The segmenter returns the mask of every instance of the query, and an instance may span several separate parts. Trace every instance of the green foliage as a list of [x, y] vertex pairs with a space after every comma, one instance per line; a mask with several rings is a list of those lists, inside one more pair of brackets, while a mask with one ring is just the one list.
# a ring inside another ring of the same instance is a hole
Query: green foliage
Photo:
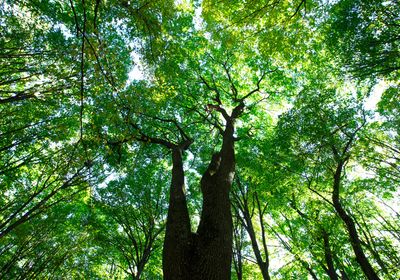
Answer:
[[[235, 218], [235, 262], [242, 262], [242, 279], [263, 279], [248, 228], [242, 223], [246, 206], [263, 261], [269, 260], [269, 275], [274, 279], [328, 279], [327, 249], [323, 237], [329, 240], [335, 273], [344, 279], [364, 279], [363, 273], [354, 256], [349, 235], [332, 202], [335, 171], [339, 163], [345, 163], [340, 174], [340, 203], [354, 221], [366, 256], [381, 279], [398, 279], [400, 235], [398, 194], [400, 181], [399, 54], [399, 1], [308, 1], [296, 0], [274, 1], [176, 1], [166, 0], [148, 1], [6, 0], [0, 3], [0, 201], [0, 279], [162, 279], [162, 249], [171, 175], [170, 153], [156, 142], [165, 141], [177, 144], [186, 137], [194, 141], [184, 154], [185, 188], [193, 226], [198, 223], [202, 200], [199, 182], [207, 167], [212, 154], [220, 149], [225, 121], [215, 103], [223, 104], [229, 113], [243, 101], [245, 108], [241, 118], [236, 121], [236, 178], [231, 194]], [[365, 109], [368, 98], [383, 84], [385, 88], [375, 108]], [[140, 68], [144, 77], [133, 76], [131, 70]]]
[[340, 53], [346, 67], [358, 76], [366, 78], [377, 75], [387, 77], [398, 78], [399, 63], [399, 18], [400, 6], [398, 1], [384, 1], [380, 0], [366, 1], [356, 0], [358, 1], [340, 1], [336, 4], [332, 6], [331, 15], [328, 21], [330, 25], [329, 43]]

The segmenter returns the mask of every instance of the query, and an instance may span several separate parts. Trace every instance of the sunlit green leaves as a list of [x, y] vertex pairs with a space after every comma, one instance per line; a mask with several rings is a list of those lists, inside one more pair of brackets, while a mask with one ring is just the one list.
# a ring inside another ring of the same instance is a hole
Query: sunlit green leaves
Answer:
[[[161, 279], [163, 229], [166, 216], [171, 166], [169, 151], [151, 141], [151, 137], [177, 143], [187, 136], [194, 142], [184, 154], [187, 198], [194, 225], [198, 223], [201, 204], [199, 181], [213, 153], [219, 149], [222, 142], [221, 129], [226, 121], [218, 110], [221, 104], [230, 112], [242, 101], [246, 108], [235, 124], [237, 176], [246, 192], [258, 243], [262, 244], [263, 229], [270, 254], [270, 275], [279, 279], [301, 279], [309, 277], [327, 278], [327, 269], [324, 233], [328, 236], [337, 274], [344, 279], [362, 279], [362, 272], [354, 258], [347, 232], [331, 203], [333, 175], [338, 162], [346, 161], [341, 178], [341, 198], [344, 208], [355, 221], [365, 252], [382, 279], [398, 279], [399, 213], [397, 199], [399, 182], [399, 126], [398, 47], [399, 6], [397, 1], [160, 1], [35, 1], [4, 1], [0, 5], [0, 170], [0, 277], [76, 279], [124, 279], [137, 272], [139, 255], [149, 248], [151, 252], [145, 259], [142, 279]], [[248, 237], [243, 230], [236, 230], [243, 242], [243, 279], [261, 279]], [[376, 107], [365, 109], [367, 96], [376, 96], [376, 78], [380, 79], [378, 85], [387, 85]], [[140, 79], [129, 73], [139, 62], [143, 75]], [[133, 245], [145, 241], [150, 235], [153, 239], [150, 247]], [[235, 184], [233, 194], [239, 191]]]

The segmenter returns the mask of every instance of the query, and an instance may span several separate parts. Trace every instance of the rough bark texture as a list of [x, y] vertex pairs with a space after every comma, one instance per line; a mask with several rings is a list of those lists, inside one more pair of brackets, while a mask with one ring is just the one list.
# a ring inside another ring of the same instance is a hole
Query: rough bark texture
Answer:
[[363, 250], [358, 234], [355, 223], [349, 214], [348, 215], [341, 203], [339, 193], [340, 195], [340, 189], [342, 170], [345, 162], [339, 162], [334, 175], [334, 181], [332, 199], [334, 207], [340, 218], [341, 218], [345, 225], [349, 235], [350, 242], [356, 257], [356, 260], [360, 266], [365, 276], [370, 280], [378, 280], [380, 279], [369, 262]]
[[203, 205], [199, 227], [196, 233], [191, 233], [190, 222], [184, 190], [184, 175], [182, 159], [182, 150], [178, 147], [172, 148], [173, 163], [171, 188], [163, 254], [163, 265], [164, 279], [171, 280], [189, 279], [198, 280], [207, 280], [211, 279], [226, 280], [231, 279], [232, 243], [233, 233], [232, 218], [229, 195], [235, 171], [234, 136], [233, 118], [228, 120], [223, 135], [223, 143], [219, 153], [214, 154], [208, 167], [201, 180], [201, 189], [203, 196]]
[[186, 202], [186, 197], [184, 191], [184, 174], [182, 158], [182, 150], [175, 146], [172, 150], [173, 169], [172, 167], [172, 180], [170, 190], [170, 194], [168, 216], [166, 226], [166, 233], [164, 241], [163, 260], [163, 267], [164, 279], [177, 280], [190, 279], [190, 269], [189, 271], [190, 261], [191, 231], [189, 215]]
[[235, 164], [234, 152], [233, 125], [228, 123], [224, 133], [223, 144], [220, 152], [214, 155], [208, 168], [201, 180], [201, 188], [203, 196], [203, 207], [200, 222], [197, 233], [198, 237], [196, 252], [196, 261], [194, 279], [230, 279], [231, 271], [232, 247], [232, 234], [233, 230], [229, 194], [234, 174]]

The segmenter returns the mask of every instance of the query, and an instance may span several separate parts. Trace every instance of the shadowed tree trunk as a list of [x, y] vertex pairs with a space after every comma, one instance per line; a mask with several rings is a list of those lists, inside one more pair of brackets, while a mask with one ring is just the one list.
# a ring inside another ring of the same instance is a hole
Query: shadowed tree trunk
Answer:
[[[250, 239], [254, 255], [261, 272], [262, 276], [264, 280], [270, 280], [269, 271], [269, 255], [268, 248], [266, 244], [266, 237], [265, 226], [264, 222], [263, 217], [267, 208], [266, 207], [261, 207], [261, 205], [257, 192], [253, 192], [253, 209], [250, 208], [251, 202], [249, 202], [249, 191], [245, 189], [238, 177], [236, 181], [239, 191], [237, 195], [234, 194], [234, 202], [233, 207], [237, 213], [237, 215], [248, 234]], [[252, 220], [255, 206], [255, 203], [257, 207], [261, 233], [262, 243], [264, 252], [265, 260], [264, 259], [259, 245], [257, 239], [257, 237]]]
[[172, 150], [173, 166], [169, 205], [163, 254], [163, 265], [164, 279], [170, 280], [189, 279], [208, 279], [229, 280], [231, 276], [231, 269], [233, 234], [232, 218], [229, 195], [235, 171], [234, 136], [234, 121], [241, 113], [244, 107], [242, 101], [229, 116], [225, 110], [219, 106], [214, 106], [214, 109], [222, 113], [226, 123], [223, 133], [223, 140], [221, 150], [213, 155], [209, 165], [200, 182], [203, 199], [203, 206], [199, 226], [196, 233], [192, 233], [184, 189], [184, 174], [182, 158], [182, 152], [192, 143], [187, 141], [177, 146], [170, 143], [166, 146]]
[[323, 239], [324, 247], [325, 260], [328, 268], [327, 271], [328, 274], [331, 280], [338, 280], [338, 275], [337, 277], [336, 271], [334, 265], [332, 253], [330, 246], [329, 237], [328, 233], [324, 230], [322, 230], [322, 235]]
[[332, 199], [333, 205], [337, 213], [344, 223], [348, 232], [348, 234], [356, 259], [362, 270], [367, 279], [372, 280], [378, 280], [380, 279], [374, 270], [367, 258], [362, 247], [360, 238], [359, 237], [354, 220], [350, 216], [343, 207], [340, 200], [340, 188], [342, 172], [344, 166], [347, 159], [343, 161], [339, 161], [334, 175], [334, 179]]
[[[334, 266], [334, 255], [331, 249], [330, 242], [330, 237], [327, 231], [323, 227], [323, 225], [319, 224], [317, 219], [313, 219], [308, 215], [304, 213], [297, 207], [296, 202], [294, 196], [290, 201], [290, 207], [294, 209], [299, 215], [301, 217], [305, 220], [306, 223], [309, 223], [320, 228], [320, 233], [322, 238], [323, 244], [324, 255], [326, 266], [322, 261], [318, 261], [318, 262], [322, 268], [327, 274], [331, 280], [337, 280], [339, 279]], [[312, 249], [310, 248], [310, 249], [312, 253]], [[317, 259], [317, 257], [314, 258]]]
[[229, 194], [231, 188], [234, 175], [235, 166], [234, 147], [234, 140], [233, 135], [234, 131], [233, 120], [228, 120], [223, 137], [223, 144], [220, 152], [214, 155], [208, 168], [201, 179], [201, 188], [203, 196], [203, 206], [200, 223], [197, 232], [198, 240], [195, 252], [195, 276], [191, 279], [230, 279], [232, 251], [232, 236], [233, 230]]
[[356, 224], [352, 217], [347, 212], [343, 206], [340, 197], [340, 190], [342, 182], [342, 176], [346, 165], [350, 158], [350, 150], [355, 140], [357, 134], [366, 123], [365, 116], [362, 123], [362, 124], [355, 129], [352, 133], [345, 135], [349, 137], [341, 150], [333, 144], [331, 144], [332, 153], [336, 162], [335, 170], [333, 174], [333, 181], [332, 200], [333, 206], [341, 220], [342, 220], [347, 230], [349, 239], [356, 258], [357, 263], [359, 264], [366, 278], [370, 280], [378, 280], [380, 279], [369, 261], [362, 247], [362, 243], [356, 228]]
[[185, 194], [183, 161], [182, 154], [194, 141], [185, 133], [176, 120], [154, 117], [159, 121], [175, 124], [181, 140], [176, 143], [162, 138], [150, 137], [141, 130], [137, 123], [128, 122], [138, 133], [118, 142], [119, 144], [133, 140], [162, 145], [172, 151], [172, 178], [170, 188], [169, 205], [163, 251], [163, 272], [165, 280], [182, 280], [187, 279], [200, 280], [231, 280], [232, 249], [233, 245], [233, 231], [231, 205], [229, 196], [235, 172], [235, 122], [242, 114], [245, 107], [245, 100], [254, 94], [260, 91], [260, 84], [267, 73], [263, 72], [257, 83], [256, 88], [239, 99], [239, 94], [230, 74], [230, 69], [225, 61], [222, 65], [232, 90], [231, 101], [236, 105], [229, 114], [223, 106], [221, 99], [221, 93], [215, 82], [211, 85], [204, 77], [200, 76], [202, 82], [208, 90], [214, 93], [213, 104], [206, 104], [207, 113], [215, 112], [221, 115], [224, 121], [223, 126], [219, 121], [210, 123], [218, 129], [222, 137], [222, 145], [220, 151], [213, 154], [207, 169], [201, 179], [200, 184], [203, 200], [200, 222], [196, 233], [192, 233], [190, 221]]
[[164, 242], [163, 257], [163, 265], [164, 279], [190, 279], [190, 249], [192, 245], [190, 220], [189, 217], [184, 190], [184, 175], [182, 157], [182, 150], [178, 147], [174, 147], [172, 151], [173, 168], [172, 171], [172, 180], [170, 190], [170, 194], [168, 216], [166, 226], [166, 233]]

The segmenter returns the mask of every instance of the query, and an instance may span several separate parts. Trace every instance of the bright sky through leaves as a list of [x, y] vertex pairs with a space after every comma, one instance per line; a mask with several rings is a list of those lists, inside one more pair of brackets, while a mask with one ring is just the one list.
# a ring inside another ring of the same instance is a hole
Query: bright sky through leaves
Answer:
[[0, 4], [0, 202], [0, 279], [189, 279], [273, 279], [388, 279], [400, 279], [400, 204], [400, 98], [399, 93], [400, 45], [400, 5], [398, 1], [370, 0], [283, 0], [279, 1], [183, 0], [88, 1], [76, 0], [3, 0]]

